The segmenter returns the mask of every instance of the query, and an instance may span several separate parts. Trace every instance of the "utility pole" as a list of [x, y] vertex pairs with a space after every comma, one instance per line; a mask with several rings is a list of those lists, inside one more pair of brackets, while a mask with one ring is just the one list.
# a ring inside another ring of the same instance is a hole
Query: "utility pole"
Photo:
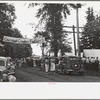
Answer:
[[43, 36], [41, 40], [42, 44], [41, 46], [42, 52], [42, 57], [44, 57], [44, 53], [45, 43], [45, 38]]
[[75, 55], [77, 55], [76, 49], [76, 45], [75, 34], [75, 26], [73, 24], [73, 34], [74, 46]]
[[79, 58], [81, 56], [80, 53], [80, 49], [79, 36], [79, 22], [78, 11], [78, 7], [76, 7], [76, 17], [77, 29], [77, 41], [78, 53]]
[[11, 50], [9, 46], [9, 58], [11, 55]]
[[[63, 32], [69, 33], [73, 33], [73, 39], [74, 45], [75, 55], [77, 55], [76, 46], [76, 42], [75, 33], [77, 33], [75, 30], [76, 29], [77, 29], [77, 27], [75, 27], [74, 25], [72, 26], [62, 26], [65, 28], [70, 28], [74, 31], [65, 31]], [[81, 32], [79, 32], [79, 28], [85, 28], [83, 27], [79, 27], [78, 25], [78, 35], [79, 33], [83, 33]], [[78, 40], [76, 41], [79, 41], [79, 35], [77, 36]], [[80, 48], [80, 46], [79, 44], [77, 48], [81, 49]], [[78, 54], [79, 54], [79, 53], [78, 52]]]
[[44, 57], [44, 51], [45, 43], [42, 43], [42, 47], [41, 45], [42, 51], [42, 57]]

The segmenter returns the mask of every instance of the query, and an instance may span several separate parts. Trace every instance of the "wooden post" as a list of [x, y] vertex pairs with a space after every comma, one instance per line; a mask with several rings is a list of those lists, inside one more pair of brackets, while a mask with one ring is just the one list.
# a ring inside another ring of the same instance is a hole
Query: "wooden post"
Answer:
[[75, 26], [73, 24], [73, 35], [74, 47], [75, 55], [77, 55], [76, 49], [76, 45], [75, 34]]
[[42, 46], [42, 58], [44, 55], [44, 50]]
[[78, 7], [76, 7], [76, 17], [77, 29], [77, 42], [78, 54], [79, 58], [80, 56], [80, 49], [79, 36], [79, 22], [78, 11]]

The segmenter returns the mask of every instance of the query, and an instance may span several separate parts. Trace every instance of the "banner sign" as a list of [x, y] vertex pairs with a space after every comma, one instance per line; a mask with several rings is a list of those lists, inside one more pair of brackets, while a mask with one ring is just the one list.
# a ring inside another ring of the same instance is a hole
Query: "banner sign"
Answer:
[[[4, 36], [3, 40], [4, 42], [11, 42], [11, 43], [16, 43], [16, 44], [33, 44], [33, 43], [43, 43], [45, 40], [43, 37], [41, 38], [41, 37], [38, 37], [39, 38], [27, 39], [27, 38], [15, 38], [15, 37]], [[43, 38], [43, 39], [42, 38]]]

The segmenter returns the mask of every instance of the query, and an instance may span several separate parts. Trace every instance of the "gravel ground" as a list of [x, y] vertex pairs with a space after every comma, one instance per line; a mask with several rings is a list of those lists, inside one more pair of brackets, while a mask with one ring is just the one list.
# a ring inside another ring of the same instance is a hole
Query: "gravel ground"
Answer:
[[76, 75], [78, 74], [74, 75], [76, 74], [72, 75], [68, 75], [58, 74], [59, 75], [52, 73], [54, 72], [49, 72], [47, 76], [44, 71], [39, 69], [40, 68], [35, 68], [29, 67], [31, 68], [28, 67], [26, 68], [17, 68], [16, 70], [16, 74], [17, 82], [100, 82], [100, 73], [90, 72], [89, 72], [82, 76]]

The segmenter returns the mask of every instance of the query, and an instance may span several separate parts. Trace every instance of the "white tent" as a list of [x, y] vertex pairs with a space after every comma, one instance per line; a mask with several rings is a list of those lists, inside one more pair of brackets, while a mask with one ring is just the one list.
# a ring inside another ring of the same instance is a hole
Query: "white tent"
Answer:
[[100, 49], [84, 49], [83, 52], [83, 57], [98, 57], [100, 60]]

